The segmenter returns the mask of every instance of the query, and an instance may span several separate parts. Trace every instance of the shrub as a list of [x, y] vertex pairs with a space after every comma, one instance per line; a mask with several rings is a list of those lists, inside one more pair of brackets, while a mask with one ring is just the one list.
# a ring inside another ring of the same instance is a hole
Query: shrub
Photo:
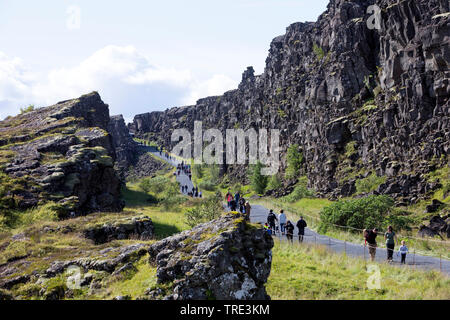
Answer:
[[302, 152], [299, 151], [299, 146], [298, 144], [294, 144], [290, 146], [289, 145], [287, 152], [287, 161], [286, 178], [290, 179], [298, 176], [303, 162], [303, 156]]
[[208, 191], [214, 191], [216, 190], [216, 186], [212, 181], [208, 180], [204, 181], [203, 181], [198, 184], [199, 189], [205, 190]]
[[314, 196], [314, 191], [310, 189], [307, 188], [307, 177], [301, 177], [298, 184], [297, 185], [294, 189], [292, 193], [287, 196], [283, 198], [283, 201], [290, 202], [295, 202], [301, 200], [302, 198], [306, 198]]
[[353, 227], [358, 229], [371, 228], [376, 228], [383, 229], [393, 221], [391, 216], [389, 214], [394, 204], [393, 199], [387, 196], [372, 196], [374, 195], [363, 198], [348, 200], [338, 201], [322, 209], [320, 213], [321, 222], [319, 228], [320, 232], [326, 232], [330, 224]]
[[367, 193], [373, 192], [373, 191], [377, 190], [380, 185], [386, 182], [386, 177], [379, 177], [375, 175], [377, 174], [372, 174], [363, 179], [360, 179], [355, 182], [356, 189], [358, 194]]
[[150, 178], [143, 178], [139, 184], [140, 189], [145, 192], [148, 193], [152, 192], [153, 193], [158, 194], [162, 192], [166, 189], [167, 185], [170, 184], [170, 180], [167, 177], [163, 176], [156, 176], [158, 177]]
[[251, 166], [250, 171], [251, 176], [250, 174], [251, 185], [254, 191], [258, 193], [258, 194], [262, 194], [265, 192], [268, 182], [268, 177], [261, 174], [261, 170], [263, 167], [262, 163], [259, 160], [256, 165]]
[[24, 108], [20, 108], [20, 114], [23, 114], [34, 111], [35, 110], [35, 106], [33, 105], [29, 105], [29, 106]]
[[282, 182], [280, 177], [278, 174], [274, 174], [276, 175], [271, 176], [268, 183], [267, 189], [270, 190], [276, 190], [281, 188], [282, 186]]
[[186, 222], [190, 227], [194, 227], [199, 224], [213, 220], [217, 218], [222, 214], [223, 210], [221, 199], [222, 199], [220, 193], [216, 193], [214, 196], [207, 198], [199, 204], [194, 208], [190, 209], [185, 212]]

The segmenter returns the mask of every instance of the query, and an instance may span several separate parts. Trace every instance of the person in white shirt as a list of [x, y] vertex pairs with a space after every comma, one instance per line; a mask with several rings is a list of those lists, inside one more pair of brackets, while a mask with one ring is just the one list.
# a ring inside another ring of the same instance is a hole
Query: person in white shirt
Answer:
[[399, 253], [401, 254], [401, 262], [402, 264], [406, 264], [406, 256], [409, 250], [408, 249], [406, 245], [405, 246], [405, 241], [402, 241], [401, 244], [402, 244], [399, 249]]
[[286, 221], [287, 219], [285, 213], [284, 215], [284, 210], [281, 210], [278, 218], [280, 226], [280, 230], [281, 230], [283, 236], [285, 233], [285, 229]]

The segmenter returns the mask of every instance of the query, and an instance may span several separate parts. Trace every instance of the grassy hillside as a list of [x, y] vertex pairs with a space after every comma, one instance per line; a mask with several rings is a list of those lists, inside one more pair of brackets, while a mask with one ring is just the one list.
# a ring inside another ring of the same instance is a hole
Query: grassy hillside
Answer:
[[386, 264], [373, 264], [380, 269], [381, 278], [380, 289], [368, 289], [367, 284], [368, 278], [373, 274], [368, 272], [368, 265], [364, 260], [351, 258], [344, 255], [336, 254], [323, 247], [296, 244], [292, 245], [276, 242], [273, 251], [273, 263], [270, 277], [266, 286], [269, 295], [275, 300], [332, 299], [354, 299], [358, 300], [373, 299], [450, 299], [450, 279], [437, 271], [416, 271], [409, 268], [394, 267]]

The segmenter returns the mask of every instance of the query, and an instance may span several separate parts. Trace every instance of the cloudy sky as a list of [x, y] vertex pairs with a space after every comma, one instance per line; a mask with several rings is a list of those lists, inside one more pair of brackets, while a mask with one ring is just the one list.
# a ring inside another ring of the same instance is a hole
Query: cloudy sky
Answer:
[[194, 104], [197, 99], [211, 95], [218, 95], [228, 90], [236, 88], [246, 67], [252, 65], [258, 74], [263, 72], [270, 41], [275, 37], [284, 33], [289, 24], [300, 21], [314, 21], [326, 8], [328, 0], [167, 0], [163, 1], [135, 0], [120, 1], [94, 0], [0, 0], [0, 119], [18, 113], [21, 107], [33, 104], [38, 107], [49, 105], [96, 90], [110, 106], [112, 114], [123, 114], [129, 121], [136, 114], [183, 105]]

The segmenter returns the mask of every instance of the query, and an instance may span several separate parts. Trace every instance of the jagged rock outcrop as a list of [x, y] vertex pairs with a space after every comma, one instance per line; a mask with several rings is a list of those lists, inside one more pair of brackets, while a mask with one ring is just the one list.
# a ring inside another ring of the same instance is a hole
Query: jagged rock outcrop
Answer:
[[267, 234], [262, 226], [247, 224], [241, 216], [230, 213], [210, 222], [198, 226], [193, 229], [163, 240], [152, 245], [149, 250], [150, 262], [157, 265], [157, 281], [161, 286], [150, 290], [148, 294], [151, 299], [186, 300], [204, 300], [208, 299], [231, 300], [260, 300], [269, 298], [264, 286], [270, 273], [272, 257], [271, 250], [274, 244], [272, 237]]
[[[275, 38], [271, 43], [264, 73], [256, 76], [252, 67], [245, 71], [238, 89], [227, 92], [222, 96], [200, 99], [196, 105], [137, 115], [128, 128], [138, 136], [150, 137], [170, 150], [172, 146], [170, 139], [174, 128], [187, 128], [193, 131], [194, 121], [203, 121], [203, 128], [219, 128], [224, 134], [226, 129], [273, 128], [281, 129], [282, 170], [285, 166], [287, 146], [298, 142], [302, 150], [304, 162], [301, 174], [307, 174], [311, 186], [321, 194], [334, 198], [342, 195], [347, 196], [355, 191], [355, 181], [373, 173], [387, 178], [376, 192], [391, 195], [401, 203], [415, 202], [440, 186], [439, 182], [431, 183], [423, 175], [447, 164], [450, 141], [449, 101], [450, 89], [450, 36], [450, 9], [448, 0], [332, 0], [317, 22], [295, 23], [288, 27], [285, 35]], [[372, 15], [366, 9], [375, 3], [381, 10], [379, 29], [368, 28], [368, 21]], [[246, 172], [239, 167], [224, 166], [224, 172], [242, 181]]]
[[0, 143], [2, 147], [0, 158], [2, 173], [1, 177], [3, 185], [12, 184], [11, 188], [1, 195], [1, 202], [11, 208], [27, 209], [51, 200], [60, 204], [60, 217], [73, 213], [85, 214], [95, 211], [121, 211], [124, 205], [120, 197], [121, 182], [114, 169], [115, 153], [111, 137], [107, 130], [110, 121], [108, 105], [104, 104], [98, 93], [94, 92], [76, 99], [61, 102], [55, 105], [12, 117], [0, 122]]
[[83, 232], [85, 237], [92, 240], [97, 244], [101, 244], [115, 240], [131, 239], [148, 240], [154, 236], [154, 226], [150, 217], [133, 217], [118, 220], [114, 222], [88, 228]]
[[115, 150], [115, 156], [116, 160], [115, 167], [123, 180], [126, 176], [130, 166], [136, 163], [138, 158], [138, 145], [133, 139], [125, 123], [124, 119], [122, 115], [117, 115], [115, 116], [111, 116], [110, 121], [108, 126], [108, 130], [112, 137], [113, 146]]

